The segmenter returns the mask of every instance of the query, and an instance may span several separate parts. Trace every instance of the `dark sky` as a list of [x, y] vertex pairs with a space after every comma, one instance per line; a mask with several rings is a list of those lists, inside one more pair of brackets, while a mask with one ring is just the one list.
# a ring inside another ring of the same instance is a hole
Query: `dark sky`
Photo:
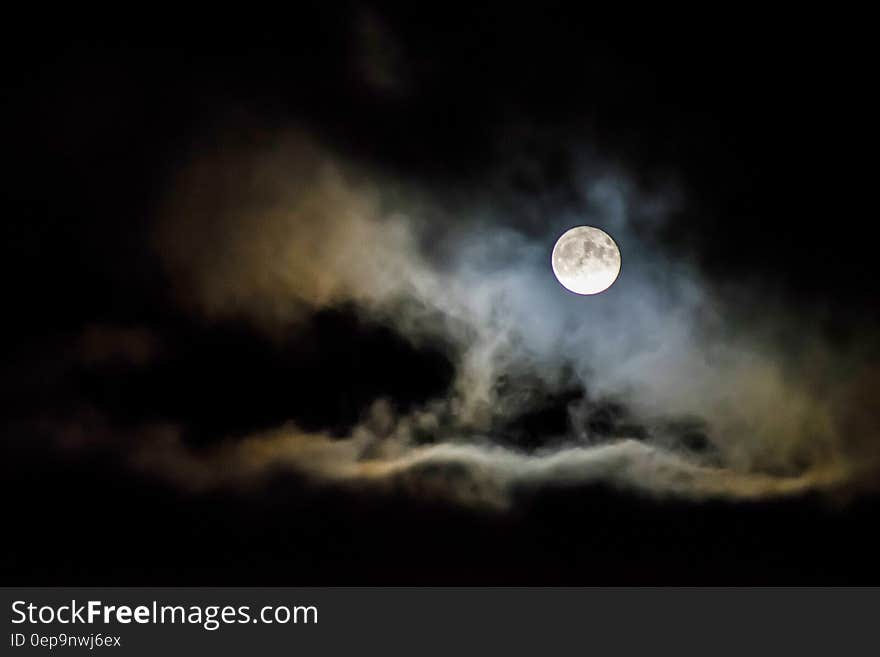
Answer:
[[[749, 280], [750, 305], [778, 304], [837, 345], [876, 334], [877, 307], [874, 200], [869, 192], [867, 42], [858, 21], [765, 10], [724, 15], [623, 12], [615, 17], [585, 6], [483, 4], [463, 10], [443, 5], [324, 3], [286, 8], [284, 15], [22, 16], [9, 22], [3, 49], [3, 266], [4, 290], [4, 499], [15, 500], [1, 567], [6, 582], [51, 584], [722, 583], [877, 582], [876, 497], [868, 492], [845, 504], [816, 495], [756, 502], [664, 501], [596, 486], [555, 488], [527, 497], [507, 515], [412, 499], [401, 493], [355, 496], [280, 473], [257, 491], [188, 494], [147, 475], [131, 474], [115, 451], [64, 451], [52, 446], [53, 420], [99, 407], [103, 418], [85, 432], [110, 424], [124, 437], [146, 422], [180, 421], [195, 448], [211, 446], [219, 432], [243, 435], [293, 419], [304, 429], [344, 436], [379, 396], [404, 412], [446, 391], [454, 378], [456, 359], [444, 342], [416, 344], [348, 303], [316, 311], [280, 343], [239, 318], [207, 323], [181, 309], [153, 241], [155, 223], [184, 163], [207, 148], [219, 129], [234, 143], [270, 143], [276, 130], [298, 126], [359, 165], [439, 190], [472, 189], [508, 162], [506, 183], [519, 194], [567, 199], [576, 175], [574, 143], [589, 143], [602, 160], [624, 169], [647, 190], [674, 184], [688, 200], [652, 236], [664, 249], [689, 259], [720, 293]], [[105, 326], [147, 327], [162, 338], [162, 354], [145, 369], [105, 359], [97, 369], [73, 363], [74, 337]], [[565, 409], [583, 390], [549, 391], [541, 404], [498, 429], [508, 443], [530, 450], [565, 423]], [[610, 433], [627, 420], [627, 410], [607, 405], [590, 420]]]
[[[13, 272], [38, 249], [54, 248], [53, 257], [69, 261], [67, 284], [91, 295], [99, 285], [78, 285], [80, 270], [101, 268], [109, 255], [124, 253], [126, 275], [149, 287], [151, 262], [138, 262], [144, 227], [178, 165], [217, 122], [237, 113], [257, 117], [267, 129], [296, 121], [348, 154], [416, 178], [462, 184], [513, 151], [531, 150], [544, 166], [539, 178], [523, 185], [565, 186], [568, 155], [559, 144], [541, 143], [543, 135], [587, 136], [607, 159], [621, 162], [650, 186], [674, 177], [686, 186], [690, 208], [668, 228], [670, 241], [690, 247], [708, 270], [719, 277], [764, 276], [781, 281], [808, 304], [813, 299], [847, 309], [876, 306], [868, 270], [870, 241], [858, 238], [869, 225], [862, 199], [867, 174], [859, 151], [867, 116], [863, 42], [855, 26], [804, 16], [746, 14], [719, 19], [647, 16], [637, 21], [564, 6], [506, 8], [491, 3], [466, 10], [397, 6], [379, 8], [341, 3], [332, 9], [301, 6], [279, 23], [268, 16], [171, 21], [148, 19], [124, 25], [97, 21], [22, 22], [22, 35], [7, 42], [7, 183], [10, 257], [3, 258]], [[388, 68], [389, 88], [369, 81], [369, 66]], [[59, 289], [54, 267], [43, 270], [47, 295]], [[831, 256], [836, 264], [817, 277], [816, 266]], [[364, 21], [373, 21], [377, 35], [365, 36]], [[72, 233], [81, 247], [75, 254], [67, 247]], [[105, 284], [108, 272], [90, 271]]]

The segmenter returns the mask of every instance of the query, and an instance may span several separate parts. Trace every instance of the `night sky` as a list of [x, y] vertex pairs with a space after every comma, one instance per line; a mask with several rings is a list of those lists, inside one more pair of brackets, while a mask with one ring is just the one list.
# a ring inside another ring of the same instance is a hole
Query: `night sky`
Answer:
[[[7, 533], [0, 563], [6, 584], [786, 584], [877, 583], [880, 458], [880, 340], [869, 131], [867, 42], [859, 23], [806, 14], [609, 15], [586, 6], [482, 4], [465, 9], [417, 3], [325, 3], [288, 7], [283, 15], [19, 16], [9, 20], [3, 46], [3, 266], [2, 477]], [[583, 223], [612, 233], [624, 257], [619, 281], [596, 298], [571, 295], [553, 279], [549, 252], [560, 233]]]

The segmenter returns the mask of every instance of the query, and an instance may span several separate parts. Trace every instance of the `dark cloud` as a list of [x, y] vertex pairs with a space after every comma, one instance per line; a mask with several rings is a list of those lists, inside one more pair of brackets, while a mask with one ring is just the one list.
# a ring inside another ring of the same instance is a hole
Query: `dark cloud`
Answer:
[[[262, 576], [282, 565], [293, 543], [322, 573], [344, 561], [327, 546], [386, 531], [388, 536], [362, 549], [383, 564], [450, 561], [444, 572], [469, 581], [468, 553], [451, 534], [470, 535], [486, 580], [500, 582], [528, 548], [504, 557], [509, 543], [553, 545], [547, 581], [565, 581], [585, 545], [599, 561], [620, 551], [639, 564], [644, 533], [652, 538], [674, 580], [694, 557], [705, 575], [725, 553], [726, 534], [756, 563], [759, 580], [784, 567], [748, 538], [755, 527], [788, 551], [812, 542], [836, 557], [837, 574], [847, 574], [842, 548], [812, 529], [811, 513], [848, 540], [869, 515], [878, 459], [878, 418], [872, 402], [878, 358], [874, 244], [858, 203], [859, 167], [838, 148], [851, 138], [856, 71], [831, 63], [813, 41], [766, 17], [725, 33], [605, 20], [591, 9], [474, 7], [463, 12], [419, 6], [358, 6], [296, 7], [297, 20], [270, 25], [264, 16], [213, 29], [181, 20], [170, 29], [91, 33], [61, 27], [3, 45], [17, 69], [9, 80], [2, 267], [11, 288], [5, 299], [5, 464], [9, 493], [50, 480], [33, 509], [72, 489], [57, 518], [68, 532], [107, 488], [119, 494], [125, 547], [134, 551], [165, 513], [181, 536], [167, 551], [190, 556], [176, 572], [171, 557], [159, 558], [161, 573], [197, 572], [193, 554], [216, 542], [205, 572], [217, 573], [252, 540], [272, 554]], [[613, 234], [623, 250], [622, 276], [608, 292], [586, 303], [564, 295], [549, 269], [553, 239], [576, 224], [593, 224]], [[421, 530], [413, 556], [398, 544]], [[41, 539], [49, 541], [23, 512], [18, 519]], [[184, 508], [209, 519], [190, 527]], [[609, 521], [613, 513], [633, 517], [632, 526]], [[372, 579], [348, 569], [338, 581]], [[244, 526], [239, 539], [216, 527]], [[707, 525], [706, 535], [688, 532], [691, 523]], [[583, 510], [590, 529], [574, 529]], [[850, 511], [829, 510], [846, 497]], [[24, 549], [9, 562], [28, 564]]]
[[[165, 354], [149, 367], [114, 374], [95, 355], [97, 347], [132, 350], [136, 334], [94, 334], [75, 385], [80, 404], [106, 412], [132, 462], [194, 490], [253, 481], [287, 467], [315, 481], [383, 488], [401, 481], [412, 491], [472, 504], [507, 507], [522, 482], [599, 481], [662, 495], [756, 497], [861, 486], [877, 465], [874, 442], [849, 439], [850, 393], [823, 394], [830, 376], [868, 351], [843, 349], [801, 326], [801, 348], [775, 340], [795, 325], [782, 307], [748, 323], [697, 269], [653, 238], [666, 210], [684, 202], [677, 193], [666, 203], [658, 192], [644, 192], [620, 169], [592, 156], [576, 166], [580, 200], [521, 199], [522, 210], [510, 208], [494, 183], [443, 204], [444, 190], [422, 186], [339, 155], [297, 129], [249, 144], [223, 141], [185, 165], [161, 210], [152, 242], [169, 281], [172, 301], [191, 325], [161, 338]], [[549, 270], [549, 248], [562, 229], [579, 222], [605, 227], [618, 238], [627, 267], [612, 290], [585, 301], [559, 289]], [[542, 233], [525, 231], [536, 205], [547, 219]], [[792, 375], [805, 352], [813, 366]], [[126, 442], [124, 431], [136, 431], [142, 438]], [[858, 432], [875, 431], [869, 420]]]

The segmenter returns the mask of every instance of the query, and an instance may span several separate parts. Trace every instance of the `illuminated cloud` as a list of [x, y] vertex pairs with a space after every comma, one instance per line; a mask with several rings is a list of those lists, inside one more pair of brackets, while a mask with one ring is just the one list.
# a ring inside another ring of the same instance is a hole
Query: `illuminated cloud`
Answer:
[[[146, 427], [129, 456], [134, 464], [195, 490], [228, 485], [257, 485], [264, 476], [288, 468], [317, 482], [401, 488], [418, 495], [503, 507], [529, 487], [599, 482], [658, 495], [755, 497], [858, 485], [876, 472], [878, 424], [869, 404], [855, 403], [875, 381], [860, 351], [844, 353], [778, 308], [744, 318], [753, 309], [730, 302], [737, 292], [714, 290], [680, 254], [669, 253], [652, 237], [669, 209], [682, 201], [673, 189], [650, 193], [638, 189], [622, 172], [585, 157], [573, 173], [579, 206], [541, 198], [512, 209], [502, 176], [481, 188], [456, 192], [422, 188], [344, 160], [301, 133], [291, 132], [250, 144], [218, 144], [217, 153], [201, 156], [182, 171], [154, 240], [182, 308], [209, 321], [243, 317], [271, 338], [281, 336], [317, 310], [349, 302], [373, 320], [389, 325], [415, 344], [439, 342], [449, 347], [456, 374], [447, 394], [403, 415], [381, 400], [347, 438], [303, 432], [291, 426], [247, 437], [225, 436], [221, 446], [197, 452], [186, 446], [178, 426]], [[562, 292], [550, 271], [549, 252], [555, 238], [568, 227], [586, 222], [612, 232], [624, 255], [621, 277], [608, 293], [586, 300]], [[539, 394], [555, 394], [574, 384], [586, 393], [569, 405], [567, 426], [536, 449], [520, 450], [499, 440], [498, 427], [517, 420]], [[139, 334], [94, 333], [86, 338], [85, 360], [103, 359], [111, 351], [146, 359], [151, 342]], [[602, 403], [624, 406], [633, 427], [591, 431], [587, 420]], [[705, 429], [695, 440], [680, 429], [690, 417]]]

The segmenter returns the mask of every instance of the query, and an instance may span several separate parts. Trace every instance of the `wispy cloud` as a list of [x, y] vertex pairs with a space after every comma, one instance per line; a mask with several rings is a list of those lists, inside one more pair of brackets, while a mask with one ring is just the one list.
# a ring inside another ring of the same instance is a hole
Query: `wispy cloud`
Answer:
[[[685, 201], [676, 189], [642, 190], [620, 170], [589, 157], [580, 157], [569, 182], [576, 199], [520, 194], [506, 185], [502, 170], [480, 187], [455, 191], [425, 188], [344, 160], [301, 133], [290, 132], [259, 147], [219, 144], [216, 153], [201, 156], [182, 171], [157, 232], [156, 243], [182, 307], [209, 320], [230, 317], [245, 318], [271, 336], [281, 335], [314, 310], [348, 302], [415, 342], [440, 341], [449, 346], [457, 374], [446, 396], [399, 417], [380, 401], [348, 438], [303, 433], [294, 427], [238, 439], [206, 452], [187, 449], [174, 426], [146, 431], [131, 452], [132, 462], [192, 488], [250, 482], [283, 467], [317, 480], [360, 485], [401, 487], [414, 493], [503, 507], [528, 487], [597, 481], [659, 495], [752, 497], [850, 485], [876, 471], [879, 433], [876, 412], [865, 411], [864, 397], [875, 382], [867, 343], [843, 350], [779, 307], [756, 309], [730, 299], [748, 299], [747, 283], [733, 293], [710, 286], [684, 254], [671, 252], [654, 238], [667, 213]], [[593, 224], [610, 232], [623, 250], [621, 278], [606, 293], [586, 299], [565, 293], [550, 273], [549, 253], [555, 237], [574, 224]], [[499, 443], [494, 429], [526, 410], [536, 390], [551, 395], [574, 383], [586, 392], [569, 410], [567, 431], [528, 454]], [[625, 407], [638, 436], [615, 427], [598, 437], [585, 426], [591, 408], [608, 401]], [[696, 417], [704, 430], [699, 447], [676, 436], [674, 426]]]

